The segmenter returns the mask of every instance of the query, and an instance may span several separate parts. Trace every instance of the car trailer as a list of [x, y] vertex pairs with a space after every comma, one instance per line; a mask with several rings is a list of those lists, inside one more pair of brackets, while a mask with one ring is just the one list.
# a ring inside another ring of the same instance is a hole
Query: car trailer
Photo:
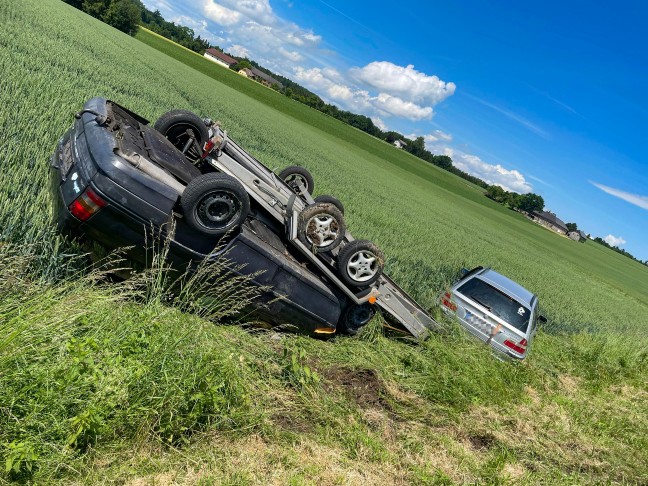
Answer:
[[[431, 330], [439, 329], [439, 325], [419, 304], [382, 271], [382, 260], [379, 275], [367, 285], [361, 285], [361, 280], [355, 282], [349, 275], [345, 278], [335, 271], [336, 259], [349, 248], [364, 248], [363, 244], [371, 242], [355, 240], [345, 226], [338, 213], [327, 204], [318, 204], [308, 190], [310, 174], [305, 173], [298, 167], [289, 167], [278, 176], [237, 144], [218, 124], [209, 119], [203, 120], [189, 112], [178, 110], [163, 115], [154, 126], [191, 160], [206, 163], [219, 172], [231, 176], [242, 184], [250, 197], [268, 214], [284, 226], [287, 240], [355, 305], [375, 304], [404, 327], [415, 337], [424, 339]], [[209, 139], [198, 140], [197, 131], [203, 128], [197, 126], [201, 121], [208, 129]], [[368, 263], [361, 261], [346, 264], [366, 270], [364, 278], [369, 280]], [[310, 218], [311, 225], [314, 218], [315, 234], [307, 235], [307, 218], [314, 210], [316, 214]], [[329, 229], [331, 225], [343, 228], [339, 236]], [[182, 120], [182, 130], [178, 133], [178, 124], [173, 125], [173, 120]], [[373, 258], [383, 259], [377, 248], [373, 252]], [[184, 131], [188, 120], [193, 120], [194, 124]], [[317, 207], [329, 206], [319, 213]], [[164, 122], [170, 119], [171, 123]]]

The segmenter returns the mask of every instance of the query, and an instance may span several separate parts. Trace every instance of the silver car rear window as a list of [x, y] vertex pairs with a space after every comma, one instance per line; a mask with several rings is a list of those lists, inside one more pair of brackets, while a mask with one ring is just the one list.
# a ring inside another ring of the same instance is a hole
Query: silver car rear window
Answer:
[[529, 319], [531, 313], [529, 309], [505, 293], [495, 288], [478, 278], [472, 278], [458, 288], [457, 291], [486, 308], [492, 313], [522, 332], [526, 332], [528, 327]]

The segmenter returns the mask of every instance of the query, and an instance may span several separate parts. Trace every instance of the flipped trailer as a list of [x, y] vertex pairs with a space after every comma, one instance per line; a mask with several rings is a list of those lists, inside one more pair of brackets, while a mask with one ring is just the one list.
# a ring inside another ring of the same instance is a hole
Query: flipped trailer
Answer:
[[367, 303], [377, 305], [417, 338], [424, 339], [430, 331], [438, 329], [439, 325], [420, 305], [383, 272], [368, 288], [359, 289], [342, 281], [335, 269], [335, 260], [343, 247], [356, 240], [346, 228], [342, 240], [343, 246], [338, 246], [327, 252], [317, 252], [317, 245], [306, 246], [304, 238], [300, 238], [300, 214], [317, 203], [306, 187], [307, 181], [298, 174], [289, 184], [238, 145], [220, 126], [209, 119], [204, 119], [205, 124], [209, 127], [210, 139], [201, 146], [194, 133], [188, 130], [186, 140], [182, 140], [182, 147], [177, 147], [186, 155], [191, 150], [217, 171], [233, 177], [243, 185], [251, 198], [276, 220], [284, 225], [287, 239], [331, 282], [354, 304], [359, 305]]

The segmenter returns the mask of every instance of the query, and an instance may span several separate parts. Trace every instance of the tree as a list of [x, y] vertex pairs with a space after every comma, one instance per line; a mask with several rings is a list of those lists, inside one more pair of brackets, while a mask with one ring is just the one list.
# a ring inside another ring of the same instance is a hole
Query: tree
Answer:
[[80, 10], [82, 9], [83, 1], [84, 0], [62, 0], [66, 3]]
[[446, 155], [434, 155], [432, 160], [434, 164], [446, 170], [450, 170], [453, 167], [452, 158]]
[[492, 185], [487, 187], [486, 196], [498, 202], [502, 202], [506, 200], [507, 193], [501, 186], [497, 185]]
[[82, 4], [82, 11], [98, 19], [103, 20], [104, 15], [107, 11], [110, 5], [111, 1], [109, 0], [84, 0]]
[[239, 71], [243, 69], [252, 69], [252, 66], [249, 60], [245, 59], [243, 59], [231, 66], [231, 69], [238, 72]]
[[141, 16], [141, 12], [138, 6], [131, 0], [113, 0], [102, 19], [106, 23], [130, 35], [135, 35], [138, 27]]
[[539, 195], [532, 193], [529, 193], [519, 196], [518, 208], [522, 210], [527, 212], [538, 211], [542, 211], [544, 207], [544, 202], [543, 198]]
[[578, 230], [577, 225], [576, 223], [566, 223], [566, 225], [567, 229], [571, 232], [572, 231], [576, 231]]

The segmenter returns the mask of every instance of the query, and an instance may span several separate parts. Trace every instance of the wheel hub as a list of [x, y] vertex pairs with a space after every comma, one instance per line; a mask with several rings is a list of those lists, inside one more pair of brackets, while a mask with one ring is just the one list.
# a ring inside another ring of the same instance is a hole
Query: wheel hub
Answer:
[[308, 222], [306, 228], [307, 229], [306, 234], [307, 240], [312, 244], [318, 247], [324, 247], [333, 243], [337, 239], [339, 227], [337, 221], [333, 216], [326, 214], [320, 214], [312, 217]]
[[347, 264], [347, 270], [349, 275], [355, 280], [359, 282], [369, 281], [376, 273], [378, 268], [376, 256], [372, 253], [367, 251], [359, 251], [352, 256]]
[[198, 214], [202, 222], [208, 226], [224, 226], [235, 217], [238, 212], [238, 208], [232, 196], [226, 193], [220, 192], [212, 193], [205, 197], [198, 208]]

